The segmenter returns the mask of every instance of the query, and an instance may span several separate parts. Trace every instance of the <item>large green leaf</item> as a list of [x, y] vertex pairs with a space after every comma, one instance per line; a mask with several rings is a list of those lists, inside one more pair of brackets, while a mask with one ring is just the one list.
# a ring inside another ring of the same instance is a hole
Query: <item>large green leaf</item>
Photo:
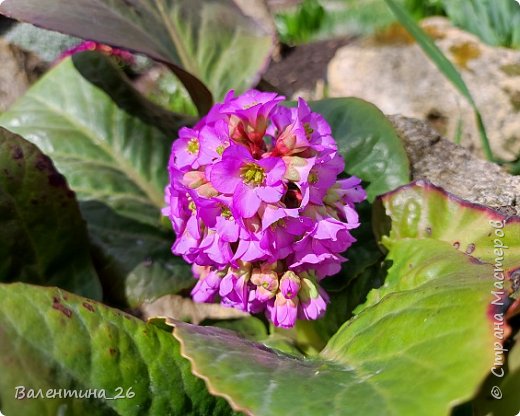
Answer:
[[37, 147], [5, 129], [0, 128], [0, 229], [2, 233], [0, 241], [0, 281], [5, 282], [18, 280], [46, 285], [55, 285], [86, 296], [99, 299], [101, 295], [101, 287], [90, 256], [86, 227], [81, 217], [74, 193], [69, 189], [64, 177], [57, 172], [49, 158], [40, 152]]
[[480, 410], [479, 414], [483, 414], [497, 416], [516, 416], [520, 410], [520, 396], [518, 393], [520, 390], [520, 343], [519, 345], [520, 336], [516, 336], [516, 345], [510, 350], [508, 357], [507, 374], [504, 376], [501, 371], [501, 367], [497, 367], [496, 372], [498, 376], [502, 375], [502, 377], [493, 376], [491, 384], [500, 389], [494, 393], [502, 396], [499, 398], [489, 397], [486, 390], [486, 400], [483, 402], [478, 402], [476, 407]]
[[[0, 285], [0, 372], [0, 407], [6, 415], [44, 416], [49, 415], [165, 415], [223, 415], [231, 413], [228, 404], [208, 394], [203, 382], [192, 375], [187, 361], [180, 357], [178, 344], [169, 332], [93, 301], [53, 288], [43, 288], [22, 284]], [[32, 388], [36, 394], [40, 388], [45, 396], [48, 390], [65, 389], [81, 392], [97, 389], [97, 399], [92, 392], [90, 398], [62, 398], [46, 399], [15, 400], [16, 386], [24, 386], [27, 396]], [[121, 392], [126, 398], [111, 400], [99, 398], [101, 388], [108, 399]]]
[[371, 224], [372, 210], [373, 206], [366, 201], [356, 207], [360, 220], [361, 226], [351, 232], [357, 241], [347, 252], [348, 261], [343, 264], [341, 272], [322, 281], [321, 284], [330, 296], [330, 301], [323, 319], [308, 321], [301, 320], [296, 322], [297, 339], [300, 345], [310, 344], [319, 351], [324, 347], [329, 339], [352, 315], [353, 310], [360, 304], [364, 302], [369, 291], [373, 288], [378, 287], [382, 284], [385, 274], [381, 266], [384, 256], [377, 244]]
[[4, 0], [0, 6], [0, 13], [47, 28], [137, 51], [170, 64], [179, 77], [185, 84], [200, 110], [206, 111], [211, 103], [211, 96], [202, 83], [206, 84], [217, 99], [221, 99], [229, 89], [234, 88], [241, 91], [251, 87], [259, 78], [260, 72], [266, 66], [273, 43], [272, 35], [251, 18], [245, 16], [234, 0], [156, 0], [152, 1], [118, 0], [97, 1], [93, 0]]
[[[508, 246], [510, 257], [503, 265], [507, 272], [518, 269], [519, 219], [507, 219], [494, 211], [456, 198], [429, 184], [417, 182], [385, 195], [382, 200], [392, 222], [391, 235], [383, 240], [389, 249], [387, 260], [392, 263], [383, 287], [372, 291], [366, 304], [338, 331], [318, 357], [311, 359], [298, 359], [243, 340], [217, 329], [200, 328], [181, 323], [177, 324], [175, 335], [181, 342], [181, 352], [192, 361], [194, 372], [204, 379], [212, 391], [225, 397], [238, 409], [260, 415], [267, 414], [416, 415], [419, 408], [424, 415], [449, 414], [451, 408], [472, 398], [494, 364], [497, 339], [494, 332], [496, 315], [502, 312], [492, 303], [501, 283], [496, 276], [496, 257], [503, 255], [494, 251], [499, 242]], [[514, 373], [503, 387], [510, 395], [516, 381]], [[460, 239], [458, 249], [453, 246], [452, 238]], [[254, 382], [248, 383], [248, 374], [255, 374]], [[414, 383], [402, 382], [404, 377]], [[496, 229], [492, 224], [505, 226]], [[470, 244], [469, 251], [463, 243]]]
[[[59, 170], [64, 174], [73, 190], [77, 193], [80, 200], [99, 200], [109, 205], [119, 213], [150, 224], [157, 224], [163, 202], [163, 189], [167, 182], [167, 164], [171, 140], [153, 126], [142, 121], [138, 113], [143, 106], [134, 105], [132, 111], [126, 106], [119, 106], [103, 91], [85, 77], [94, 70], [110, 78], [119, 76], [117, 70], [106, 58], [94, 53], [85, 53], [81, 58], [67, 59], [48, 73], [36, 84], [7, 112], [0, 116], [0, 124], [24, 137], [35, 144], [51, 157]], [[124, 95], [125, 89], [123, 84], [119, 84], [119, 96]], [[136, 92], [127, 87], [128, 97], [135, 96]], [[147, 114], [143, 108], [143, 115]]]
[[95, 201], [81, 202], [81, 211], [87, 222], [89, 232], [94, 249], [94, 253], [98, 272], [104, 281], [105, 294], [115, 303], [135, 307], [146, 301], [151, 301], [163, 295], [177, 293], [193, 285], [195, 281], [192, 274], [190, 266], [179, 257], [173, 256], [170, 248], [174, 239], [173, 234], [157, 227], [150, 226], [117, 214], [110, 207]]
[[96, 265], [109, 299], [114, 302], [134, 306], [165, 294], [176, 293], [194, 283], [189, 268], [181, 259], [172, 256], [170, 248], [173, 241], [172, 233], [165, 231], [160, 221], [160, 209], [163, 205], [163, 189], [167, 182], [167, 165], [172, 138], [181, 122], [180, 118], [151, 104], [136, 92], [109, 59], [99, 54], [90, 52], [77, 55], [59, 65], [38, 82], [10, 111], [0, 116], [0, 123], [27, 137], [51, 156], [59, 169], [63, 173], [82, 202], [82, 213], [88, 224], [89, 233], [95, 249]]
[[211, 391], [226, 398], [237, 409], [257, 415], [283, 414], [288, 415], [416, 415], [419, 408], [421, 415], [447, 415], [453, 405], [471, 398], [491, 367], [494, 359], [492, 324], [486, 316], [489, 306], [489, 293], [492, 286], [492, 266], [472, 261], [470, 257], [453, 249], [448, 243], [434, 240], [403, 239], [394, 244], [389, 257], [393, 262], [389, 278], [397, 273], [407, 284], [364, 311], [342, 327], [317, 359], [300, 359], [285, 355], [216, 328], [202, 328], [178, 322], [174, 334], [181, 343], [181, 353], [192, 362], [194, 372], [205, 380]]
[[520, 216], [506, 217], [498, 212], [480, 205], [471, 203], [455, 196], [430, 183], [423, 181], [416, 181], [382, 197], [387, 213], [392, 218], [392, 228], [386, 244], [390, 245], [392, 240], [408, 237], [415, 238], [432, 238], [448, 242], [457, 249], [482, 261], [495, 264], [497, 257], [505, 270], [520, 268]]
[[369, 201], [373, 201], [376, 196], [396, 188], [409, 182], [410, 178], [410, 171], [408, 159], [403, 145], [392, 125], [380, 110], [372, 104], [357, 98], [333, 98], [310, 103], [313, 110], [323, 115], [331, 126], [340, 151], [346, 160], [346, 173], [356, 175], [369, 184], [366, 189]]

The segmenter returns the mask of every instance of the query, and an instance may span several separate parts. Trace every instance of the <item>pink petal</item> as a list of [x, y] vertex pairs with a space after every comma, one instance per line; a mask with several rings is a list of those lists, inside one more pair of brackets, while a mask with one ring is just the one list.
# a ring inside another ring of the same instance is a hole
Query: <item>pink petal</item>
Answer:
[[233, 206], [237, 213], [244, 218], [250, 218], [254, 216], [257, 212], [260, 206], [261, 202], [260, 198], [256, 194], [255, 190], [246, 185], [242, 183], [238, 185], [233, 198]]
[[254, 189], [258, 197], [263, 201], [267, 203], [275, 203], [279, 201], [283, 195], [284, 191], [284, 186], [281, 182], [277, 187], [265, 187], [261, 186]]

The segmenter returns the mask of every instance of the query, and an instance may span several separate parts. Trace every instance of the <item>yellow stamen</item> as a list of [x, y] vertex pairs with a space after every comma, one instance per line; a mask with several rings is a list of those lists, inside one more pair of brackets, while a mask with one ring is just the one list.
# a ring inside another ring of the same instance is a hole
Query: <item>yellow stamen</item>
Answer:
[[314, 130], [310, 125], [310, 123], [306, 122], [308, 123], [304, 123], [304, 127], [306, 134], [307, 137], [310, 137], [314, 131]]
[[316, 172], [312, 172], [309, 174], [308, 181], [309, 183], [313, 185], [317, 183], [319, 178]]
[[224, 145], [220, 145], [216, 148], [216, 152], [221, 156], [223, 153], [225, 149], [225, 146]]
[[199, 150], [199, 142], [197, 138], [191, 138], [187, 145], [187, 151], [192, 154], [197, 154]]
[[221, 209], [221, 214], [225, 219], [229, 219], [232, 218], [232, 214], [229, 208], [224, 206]]
[[243, 166], [240, 171], [240, 175], [244, 182], [245, 183], [254, 185], [258, 186], [264, 182], [266, 175], [264, 169], [260, 166], [255, 163], [248, 163]]

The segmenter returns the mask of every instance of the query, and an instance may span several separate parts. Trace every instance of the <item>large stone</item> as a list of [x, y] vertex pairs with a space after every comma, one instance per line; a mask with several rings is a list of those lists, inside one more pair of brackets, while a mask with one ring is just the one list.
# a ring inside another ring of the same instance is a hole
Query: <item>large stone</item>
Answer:
[[[452, 139], [456, 136], [457, 126], [462, 123], [462, 144], [482, 156], [479, 138], [473, 112], [466, 100], [447, 80], [407, 33], [395, 26], [385, 34], [351, 43], [338, 50], [328, 68], [329, 92], [331, 96], [356, 96], [374, 103], [386, 113], [393, 114], [397, 113], [429, 121], [440, 133]], [[494, 154], [505, 160], [514, 160], [520, 153], [520, 51], [485, 45], [473, 35], [452, 26], [447, 19], [435, 17], [424, 20], [421, 24], [442, 51], [457, 67], [473, 96], [483, 116]]]
[[388, 117], [395, 127], [405, 146], [410, 161], [412, 180], [425, 179], [466, 200], [491, 207], [507, 215], [520, 215], [520, 176], [514, 176], [509, 174], [496, 164], [482, 160], [471, 153], [466, 149], [446, 139], [442, 138], [440, 134], [425, 122], [418, 120], [397, 115]]
[[40, 60], [32, 54], [23, 51], [15, 46], [9, 44], [0, 39], [0, 112], [4, 111], [19, 97], [24, 94], [30, 85], [40, 76], [43, 71], [43, 66]]

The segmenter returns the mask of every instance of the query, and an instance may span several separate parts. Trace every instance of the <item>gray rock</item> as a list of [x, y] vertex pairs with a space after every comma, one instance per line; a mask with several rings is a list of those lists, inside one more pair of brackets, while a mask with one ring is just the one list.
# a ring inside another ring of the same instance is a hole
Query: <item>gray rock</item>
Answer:
[[496, 164], [482, 160], [472, 154], [468, 150], [445, 139], [435, 130], [425, 122], [420, 120], [395, 115], [388, 117], [396, 129], [404, 144], [410, 160], [413, 180], [425, 179], [464, 199], [494, 208], [506, 215], [520, 215], [520, 176], [514, 176], [509, 174]]
[[36, 55], [41, 59], [49, 63], [54, 61], [65, 51], [81, 42], [81, 39], [73, 37], [56, 32], [39, 28], [28, 23], [18, 23], [11, 28], [4, 36], [5, 40], [12, 44], [31, 52]]
[[[446, 79], [407, 33], [396, 29], [384, 36], [361, 39], [338, 50], [328, 68], [329, 92], [331, 96], [356, 96], [372, 102], [388, 114], [400, 114], [430, 121], [440, 133], [452, 139], [456, 136], [457, 126], [462, 123], [462, 144], [482, 156], [480, 143], [473, 112], [466, 100]], [[423, 21], [422, 25], [443, 52], [457, 67], [473, 96], [483, 116], [494, 154], [505, 160], [512, 161], [520, 154], [520, 51], [486, 45], [473, 35], [452, 26], [445, 18], [430, 18]]]

